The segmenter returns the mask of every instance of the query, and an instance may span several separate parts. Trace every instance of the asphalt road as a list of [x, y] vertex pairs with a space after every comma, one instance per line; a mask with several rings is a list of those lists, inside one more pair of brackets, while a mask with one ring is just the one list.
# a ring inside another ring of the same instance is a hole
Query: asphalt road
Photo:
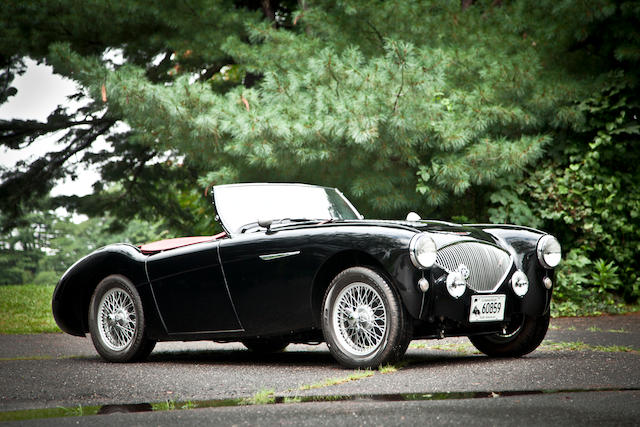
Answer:
[[[160, 343], [147, 362], [132, 364], [110, 364], [98, 358], [89, 339], [57, 334], [33, 335], [0, 335], [0, 421], [24, 417], [22, 424], [75, 425], [79, 424], [108, 425], [119, 423], [134, 425], [201, 424], [241, 425], [315, 425], [321, 422], [337, 425], [394, 425], [398, 424], [459, 425], [537, 425], [562, 424], [640, 425], [640, 314], [571, 319], [554, 319], [543, 346], [530, 355], [519, 359], [492, 359], [475, 353], [468, 341], [462, 338], [413, 342], [403, 365], [393, 372], [374, 371], [364, 374], [342, 368], [333, 361], [325, 346], [290, 345], [284, 353], [264, 357], [250, 353], [237, 344], [191, 343]], [[92, 415], [97, 412], [116, 412], [109, 415]]]

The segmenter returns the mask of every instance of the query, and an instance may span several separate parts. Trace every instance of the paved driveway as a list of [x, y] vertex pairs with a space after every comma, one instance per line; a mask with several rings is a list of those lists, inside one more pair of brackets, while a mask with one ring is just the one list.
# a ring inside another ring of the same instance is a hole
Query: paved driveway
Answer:
[[[111, 425], [116, 422], [153, 425], [177, 422], [194, 423], [311, 425], [323, 421], [338, 425], [448, 424], [497, 425], [554, 423], [573, 424], [593, 423], [638, 425], [640, 418], [640, 314], [553, 320], [545, 341], [537, 351], [521, 359], [491, 359], [476, 353], [465, 338], [413, 342], [404, 363], [390, 369], [364, 372], [345, 369], [335, 363], [324, 346], [290, 345], [285, 352], [267, 357], [254, 355], [236, 344], [192, 343], [160, 343], [146, 363], [126, 364], [105, 363], [97, 357], [89, 339], [57, 334], [31, 335], [0, 335], [0, 421], [24, 417], [23, 423], [75, 424], [80, 423]], [[118, 412], [110, 415], [88, 416], [99, 412]]]

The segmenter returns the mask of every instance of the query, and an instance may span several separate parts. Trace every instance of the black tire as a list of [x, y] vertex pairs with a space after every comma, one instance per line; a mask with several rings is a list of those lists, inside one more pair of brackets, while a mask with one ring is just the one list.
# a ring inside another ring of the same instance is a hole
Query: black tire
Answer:
[[524, 315], [520, 315], [511, 322], [507, 329], [506, 334], [494, 334], [470, 336], [469, 338], [472, 344], [481, 352], [489, 356], [496, 357], [520, 357], [532, 352], [542, 343], [548, 329], [550, 317], [549, 313], [538, 317]]
[[387, 280], [373, 269], [365, 267], [352, 267], [341, 272], [333, 280], [326, 291], [322, 308], [322, 324], [325, 340], [333, 357], [342, 365], [349, 368], [374, 368], [387, 363], [393, 363], [402, 358], [412, 338], [412, 323], [400, 300]]
[[89, 329], [94, 346], [101, 357], [110, 362], [127, 362], [143, 360], [149, 355], [157, 343], [145, 336], [145, 322], [141, 299], [135, 287], [126, 277], [119, 275], [110, 275], [102, 280], [96, 288], [91, 299], [89, 310]]
[[290, 343], [287, 341], [281, 339], [271, 338], [264, 338], [262, 339], [249, 339], [242, 341], [242, 344], [249, 350], [256, 353], [264, 354], [268, 354], [282, 352]]

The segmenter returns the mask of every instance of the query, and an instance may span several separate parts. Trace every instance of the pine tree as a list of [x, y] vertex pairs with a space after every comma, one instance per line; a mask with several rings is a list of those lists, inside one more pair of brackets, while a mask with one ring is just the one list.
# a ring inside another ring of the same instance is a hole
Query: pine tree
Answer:
[[[176, 37], [167, 36], [155, 45], [172, 46], [174, 54], [164, 57], [170, 67], [148, 70], [156, 50], [136, 56], [128, 46], [125, 50], [128, 60], [121, 66], [106, 64], [104, 57], [87, 52], [63, 38], [51, 45], [47, 58], [57, 72], [81, 82], [98, 106], [106, 106], [108, 116], [126, 121], [133, 132], [120, 140], [145, 148], [147, 157], [165, 153], [197, 177], [201, 192], [213, 183], [256, 180], [271, 181], [301, 181], [341, 187], [369, 216], [398, 216], [410, 209], [437, 216], [465, 215], [486, 220], [488, 197], [504, 182], [519, 178], [562, 138], [563, 132], [576, 132], [586, 123], [578, 101], [599, 85], [601, 72], [584, 51], [571, 52], [581, 31], [590, 33], [591, 24], [612, 18], [617, 3], [603, 0], [580, 5], [570, 1], [462, 2], [422, 1], [418, 2], [350, 0], [346, 1], [304, 1], [296, 5], [279, 3], [271, 18], [260, 19], [248, 10], [229, 15], [230, 24], [209, 30], [206, 24], [226, 16], [230, 3], [216, 3], [224, 13], [204, 1], [191, 4], [193, 12], [145, 9], [159, 28], [176, 28]], [[148, 30], [132, 46], [140, 47], [159, 33]], [[146, 170], [148, 162], [139, 162], [139, 171]], [[135, 165], [127, 170], [135, 179]], [[201, 66], [215, 64], [202, 73]]]
[[[246, 38], [245, 25], [260, 21], [262, 4], [247, 2], [193, 0], [177, 3], [163, 0], [152, 2], [127, 1], [105, 2], [98, 0], [63, 0], [54, 2], [6, 0], [0, 9], [0, 102], [7, 102], [17, 91], [12, 85], [14, 77], [25, 72], [24, 56], [49, 64], [49, 49], [53, 43], [66, 43], [77, 53], [83, 56], [96, 58], [100, 68], [115, 69], [122, 63], [138, 66], [147, 81], [159, 84], [169, 84], [179, 73], [198, 73], [198, 78], [206, 80], [233, 61], [221, 49], [220, 41], [231, 34]], [[0, 169], [0, 209], [4, 213], [0, 227], [6, 230], [16, 226], [25, 226], [29, 211], [43, 208], [42, 203], [55, 183], [64, 177], [75, 177], [77, 161], [94, 165], [101, 170], [102, 180], [95, 185], [96, 197], [60, 197], [50, 200], [48, 207], [63, 206], [93, 215], [100, 215], [109, 210], [124, 219], [137, 215], [167, 219], [172, 229], [191, 232], [195, 213], [181, 207], [182, 199], [191, 198], [196, 186], [198, 171], [188, 167], [177, 167], [179, 156], [175, 150], [162, 153], [142, 129], [123, 130], [126, 119], [109, 108], [99, 95], [77, 111], [63, 105], [51, 112], [46, 122], [18, 120], [0, 120], [0, 144], [7, 149], [19, 149], [39, 144], [38, 136], [58, 134], [60, 149], [43, 155], [32, 161], [20, 163], [13, 169]], [[92, 148], [98, 138], [105, 136], [114, 150], [98, 150]], [[82, 98], [85, 92], [82, 87], [72, 98]]]

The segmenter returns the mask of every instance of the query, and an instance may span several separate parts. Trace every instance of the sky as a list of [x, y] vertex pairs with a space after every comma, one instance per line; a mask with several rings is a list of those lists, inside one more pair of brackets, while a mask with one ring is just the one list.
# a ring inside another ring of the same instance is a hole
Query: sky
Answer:
[[[48, 115], [59, 105], [72, 105], [66, 97], [78, 91], [76, 83], [53, 73], [52, 67], [42, 64], [38, 64], [30, 59], [26, 59], [27, 71], [21, 76], [17, 76], [14, 80], [13, 85], [18, 91], [17, 95], [10, 98], [8, 102], [0, 105], [0, 119], [4, 120], [17, 119], [34, 119], [40, 121], [46, 121]], [[47, 152], [60, 150], [62, 147], [56, 145], [55, 138], [41, 137], [27, 148], [20, 150], [7, 150], [0, 146], [0, 165], [10, 168], [15, 167], [16, 163], [21, 160], [33, 159]], [[74, 181], [68, 179], [55, 186], [52, 191], [52, 195], [84, 195], [91, 192], [93, 183], [99, 179], [99, 175], [96, 171], [78, 166], [78, 178]], [[79, 156], [71, 161], [79, 161], [81, 154]], [[102, 145], [107, 146], [106, 142], [102, 141]]]

